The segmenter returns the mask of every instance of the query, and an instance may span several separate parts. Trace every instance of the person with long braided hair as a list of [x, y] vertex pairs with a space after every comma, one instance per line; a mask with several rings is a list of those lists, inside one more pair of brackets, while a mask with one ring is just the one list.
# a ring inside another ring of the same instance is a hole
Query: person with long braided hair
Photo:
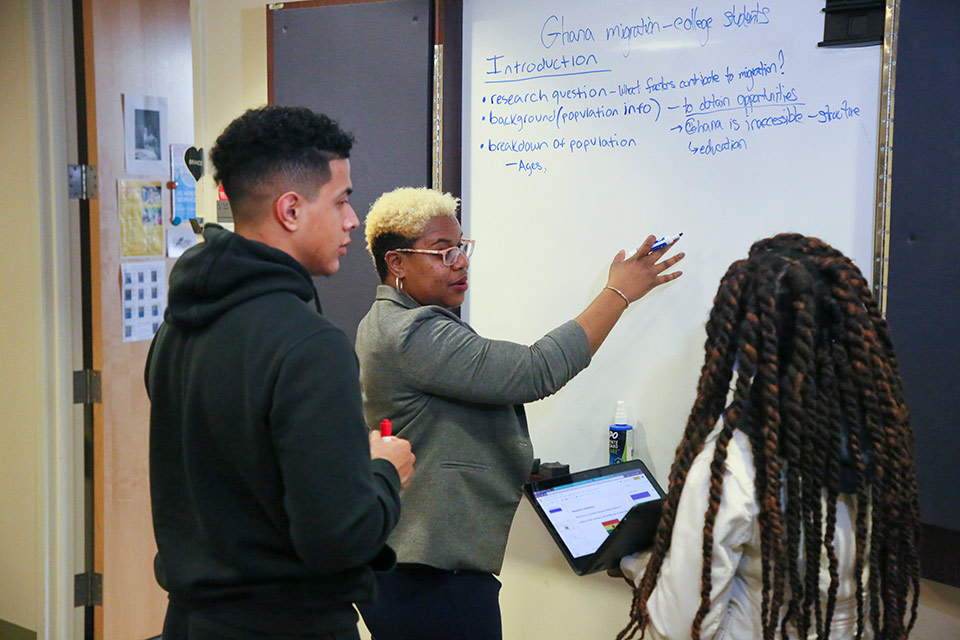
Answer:
[[629, 622], [617, 639], [651, 638], [907, 638], [916, 619], [919, 587], [919, 513], [911, 428], [896, 359], [885, 321], [861, 272], [847, 257], [819, 239], [784, 233], [755, 243], [746, 259], [734, 262], [722, 278], [706, 328], [705, 358], [696, 399], [670, 472], [668, 493], [652, 550], [622, 559], [621, 569], [635, 587]]

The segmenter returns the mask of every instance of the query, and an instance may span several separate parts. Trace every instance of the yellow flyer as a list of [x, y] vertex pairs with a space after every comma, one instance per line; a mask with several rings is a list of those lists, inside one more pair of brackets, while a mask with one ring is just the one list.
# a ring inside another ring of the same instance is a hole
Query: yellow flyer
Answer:
[[123, 257], [133, 256], [164, 255], [162, 212], [161, 181], [153, 181], [118, 179], [119, 213], [121, 228], [121, 253]]

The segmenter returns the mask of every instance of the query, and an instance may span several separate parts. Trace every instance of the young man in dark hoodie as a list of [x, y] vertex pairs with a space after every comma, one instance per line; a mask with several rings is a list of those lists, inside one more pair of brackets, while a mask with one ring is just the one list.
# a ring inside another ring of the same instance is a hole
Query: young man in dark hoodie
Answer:
[[267, 638], [358, 639], [353, 602], [370, 602], [375, 594], [374, 570], [391, 569], [396, 555], [385, 543], [400, 514], [399, 489], [410, 481], [414, 458], [407, 441], [369, 432], [363, 423], [357, 361], [346, 335], [323, 318], [311, 276], [335, 274], [358, 221], [348, 199], [351, 190], [349, 153], [353, 140], [326, 117], [302, 108], [269, 106], [246, 112], [223, 131], [210, 155], [233, 210], [236, 233], [208, 224], [203, 242], [185, 253], [171, 270], [168, 309], [147, 357], [146, 383], [151, 402], [150, 468], [153, 520], [158, 549], [154, 567], [159, 584], [171, 594], [162, 637], [166, 640], [237, 640]]

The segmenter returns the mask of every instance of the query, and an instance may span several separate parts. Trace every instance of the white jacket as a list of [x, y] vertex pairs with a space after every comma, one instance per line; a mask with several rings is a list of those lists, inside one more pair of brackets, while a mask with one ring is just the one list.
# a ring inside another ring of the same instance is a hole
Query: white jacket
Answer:
[[[705, 640], [761, 638], [762, 569], [758, 507], [754, 489], [755, 469], [748, 436], [736, 429], [728, 447], [721, 502], [714, 527], [711, 604], [701, 628], [701, 638]], [[691, 466], [682, 492], [669, 550], [664, 560], [657, 583], [648, 601], [649, 620], [645, 637], [655, 639], [689, 639], [692, 621], [700, 605], [704, 516], [707, 506], [711, 464], [715, 448], [716, 430]], [[837, 640], [854, 637], [856, 633], [856, 582], [854, 578], [855, 540], [855, 496], [840, 495], [834, 543], [839, 565], [839, 586], [830, 637]], [[622, 565], [625, 574], [638, 582], [649, 556], [647, 552], [625, 558]], [[828, 562], [824, 549], [821, 561], [821, 606], [825, 607], [829, 583]], [[872, 637], [865, 601], [865, 638]], [[816, 638], [815, 627], [808, 637]], [[785, 602], [790, 597], [787, 584]], [[865, 571], [864, 586], [868, 583]]]

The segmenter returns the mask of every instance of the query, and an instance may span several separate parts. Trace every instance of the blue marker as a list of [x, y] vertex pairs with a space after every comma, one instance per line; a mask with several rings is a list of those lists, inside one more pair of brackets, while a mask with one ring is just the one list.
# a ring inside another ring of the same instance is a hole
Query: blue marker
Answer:
[[682, 232], [678, 234], [669, 238], [661, 238], [656, 241], [653, 245], [650, 250], [651, 252], [656, 251], [662, 249], [676, 241], [681, 237], [682, 237], [683, 233]]

